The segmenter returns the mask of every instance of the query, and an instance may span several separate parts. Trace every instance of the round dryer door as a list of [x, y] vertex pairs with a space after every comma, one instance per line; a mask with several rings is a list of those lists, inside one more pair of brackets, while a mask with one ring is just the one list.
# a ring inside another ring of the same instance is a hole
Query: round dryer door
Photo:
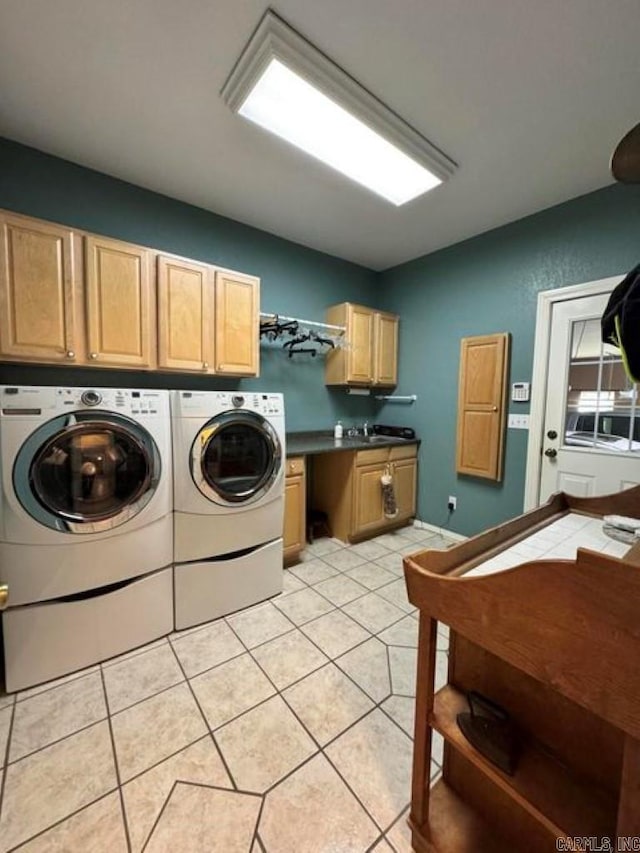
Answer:
[[192, 447], [192, 476], [197, 487], [203, 495], [213, 502], [226, 506], [253, 503], [268, 493], [281, 469], [282, 454], [280, 441], [272, 425], [258, 413], [230, 411], [212, 418], [199, 432]]
[[151, 499], [160, 477], [160, 457], [154, 441], [141, 426], [128, 418], [109, 412], [90, 411], [73, 413], [53, 419], [34, 432], [21, 448], [15, 462], [13, 475], [15, 491], [23, 507], [34, 519], [50, 528], [70, 533], [83, 534], [101, 532], [119, 526], [137, 515]]

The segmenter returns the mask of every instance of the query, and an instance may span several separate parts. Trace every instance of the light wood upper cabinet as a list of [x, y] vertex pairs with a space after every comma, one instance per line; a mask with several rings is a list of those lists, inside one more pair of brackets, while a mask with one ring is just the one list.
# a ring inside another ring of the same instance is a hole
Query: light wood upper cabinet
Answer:
[[259, 375], [259, 292], [260, 280], [256, 277], [217, 269], [215, 277], [215, 374], [230, 375], [255, 376]]
[[327, 352], [325, 363], [325, 385], [385, 386], [395, 386], [397, 379], [398, 316], [382, 312], [378, 312], [371, 308], [351, 303], [342, 303], [328, 309], [326, 315], [326, 323], [345, 327], [345, 346]]
[[102, 367], [175, 370], [237, 376], [259, 375], [259, 334], [260, 280], [255, 277], [164, 254], [148, 248], [80, 231], [0, 210], [0, 360], [52, 363], [62, 362]]
[[494, 480], [502, 480], [504, 435], [507, 396], [506, 392], [509, 348], [509, 334], [500, 334], [463, 338], [461, 342], [458, 413], [457, 452], [457, 472]]
[[87, 337], [89, 361], [97, 366], [152, 367], [156, 362], [156, 315], [154, 298], [152, 252], [147, 249], [122, 242], [88, 235], [85, 239], [86, 303]]
[[382, 386], [395, 386], [397, 382], [398, 348], [398, 331], [399, 319], [397, 315], [388, 313], [376, 312], [374, 318], [374, 356], [375, 360], [374, 379], [374, 384]]
[[372, 385], [374, 373], [373, 351], [374, 331], [374, 313], [372, 309], [351, 303], [342, 303], [328, 309], [326, 313], [326, 322], [333, 325], [346, 327], [345, 338], [346, 345], [329, 351], [325, 360], [325, 385]]
[[199, 371], [212, 374], [214, 368], [213, 359], [214, 275], [210, 266], [185, 260], [160, 255], [157, 260], [158, 290], [158, 364], [161, 369]]
[[0, 250], [0, 356], [5, 359], [73, 362], [77, 360], [78, 336], [76, 310], [76, 286], [77, 264], [75, 245], [77, 238], [71, 230], [24, 217], [0, 214], [0, 223], [2, 230]]
[[283, 554], [285, 562], [290, 562], [296, 559], [306, 545], [306, 494], [305, 461], [304, 456], [286, 459], [285, 500], [283, 535]]

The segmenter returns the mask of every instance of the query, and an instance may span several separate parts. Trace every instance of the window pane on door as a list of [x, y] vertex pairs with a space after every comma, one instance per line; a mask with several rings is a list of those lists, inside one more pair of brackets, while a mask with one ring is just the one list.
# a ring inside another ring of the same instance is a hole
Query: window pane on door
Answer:
[[603, 452], [624, 453], [640, 451], [640, 423], [636, 417], [637, 387], [627, 377], [619, 350], [611, 344], [602, 344], [600, 336], [601, 332], [600, 317], [586, 320], [574, 321], [572, 325], [564, 440], [564, 446], [585, 448]]

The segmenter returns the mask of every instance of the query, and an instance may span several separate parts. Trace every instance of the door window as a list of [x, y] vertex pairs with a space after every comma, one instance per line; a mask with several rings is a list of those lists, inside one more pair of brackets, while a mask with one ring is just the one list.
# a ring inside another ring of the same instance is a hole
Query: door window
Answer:
[[571, 343], [564, 439], [564, 446], [589, 448], [599, 451], [618, 453], [640, 453], [640, 421], [636, 416], [637, 386], [627, 378], [619, 350], [610, 344], [602, 343], [599, 318], [573, 321], [571, 328]]

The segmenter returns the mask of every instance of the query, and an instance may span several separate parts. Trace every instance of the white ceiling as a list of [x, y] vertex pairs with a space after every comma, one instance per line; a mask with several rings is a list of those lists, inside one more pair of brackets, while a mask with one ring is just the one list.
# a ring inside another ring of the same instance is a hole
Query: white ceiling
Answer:
[[461, 166], [450, 182], [398, 209], [229, 112], [218, 93], [267, 5], [267, 0], [2, 0], [0, 10], [0, 134], [81, 164], [376, 269], [386, 268], [611, 183], [607, 161], [616, 142], [640, 117], [640, 0], [274, 0], [274, 10]]

